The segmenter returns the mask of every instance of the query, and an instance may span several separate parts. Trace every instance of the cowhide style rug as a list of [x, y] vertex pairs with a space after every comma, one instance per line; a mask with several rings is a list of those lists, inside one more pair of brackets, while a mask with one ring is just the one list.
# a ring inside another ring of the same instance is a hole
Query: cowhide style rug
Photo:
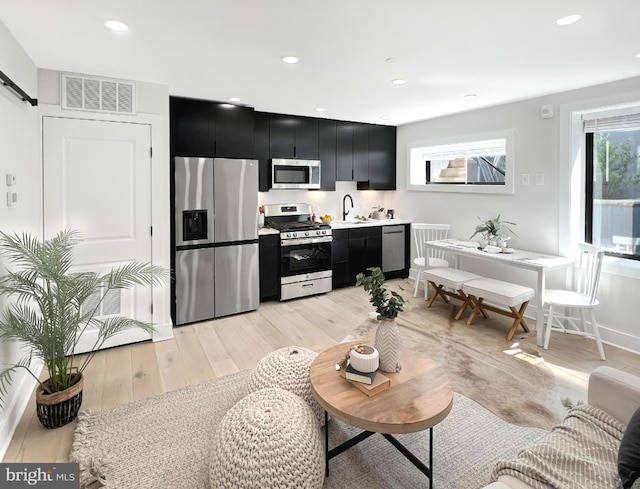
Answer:
[[[586, 402], [586, 380], [571, 375], [566, 378], [559, 373], [563, 370], [544, 361], [544, 350], [536, 346], [536, 332], [517, 334], [510, 343], [505, 338], [510, 325], [502, 318], [477, 320], [472, 326], [467, 326], [464, 320], [454, 321], [455, 306], [441, 303], [427, 310], [423, 300], [409, 300], [397, 320], [404, 347], [425, 353], [443, 365], [448, 371], [454, 390], [476, 401], [506, 421], [521, 425], [549, 429], [564, 419], [570, 405]], [[348, 339], [374, 340], [377, 320], [364, 320]]]

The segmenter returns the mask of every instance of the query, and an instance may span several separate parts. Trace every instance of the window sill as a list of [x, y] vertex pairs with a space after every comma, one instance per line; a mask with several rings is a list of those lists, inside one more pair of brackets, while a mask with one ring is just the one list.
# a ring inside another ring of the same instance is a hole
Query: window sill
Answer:
[[603, 264], [602, 271], [608, 274], [627, 277], [631, 278], [640, 279], [640, 261], [626, 259], [615, 257], [605, 257]]

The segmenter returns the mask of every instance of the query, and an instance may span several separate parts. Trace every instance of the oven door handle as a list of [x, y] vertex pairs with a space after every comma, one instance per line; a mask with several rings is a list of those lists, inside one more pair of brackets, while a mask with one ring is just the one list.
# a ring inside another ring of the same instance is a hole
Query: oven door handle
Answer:
[[332, 236], [326, 236], [328, 237], [306, 238], [298, 239], [281, 240], [281, 246], [285, 247], [288, 246], [292, 246], [308, 244], [323, 243], [332, 242]]

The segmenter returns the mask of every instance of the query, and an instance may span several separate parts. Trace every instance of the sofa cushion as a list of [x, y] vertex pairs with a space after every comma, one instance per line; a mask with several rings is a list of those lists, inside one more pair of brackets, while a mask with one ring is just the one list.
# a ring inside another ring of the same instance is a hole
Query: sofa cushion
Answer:
[[621, 480], [623, 489], [630, 489], [634, 484], [636, 480], [640, 479], [640, 408], [638, 408], [633, 415], [627, 427], [620, 445], [618, 456], [618, 470]]

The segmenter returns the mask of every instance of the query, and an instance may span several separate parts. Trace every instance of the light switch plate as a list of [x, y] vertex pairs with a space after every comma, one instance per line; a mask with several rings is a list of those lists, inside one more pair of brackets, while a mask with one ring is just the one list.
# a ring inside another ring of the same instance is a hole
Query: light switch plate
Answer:
[[530, 174], [528, 173], [521, 173], [521, 185], [525, 186], [529, 186], [530, 184]]
[[17, 182], [16, 175], [14, 174], [6, 174], [6, 185], [8, 186], [12, 186], [16, 184]]
[[18, 196], [17, 192], [9, 191], [7, 193], [7, 206], [11, 207], [17, 203]]
[[539, 186], [543, 186], [544, 184], [544, 173], [536, 173], [535, 176], [535, 185]]

